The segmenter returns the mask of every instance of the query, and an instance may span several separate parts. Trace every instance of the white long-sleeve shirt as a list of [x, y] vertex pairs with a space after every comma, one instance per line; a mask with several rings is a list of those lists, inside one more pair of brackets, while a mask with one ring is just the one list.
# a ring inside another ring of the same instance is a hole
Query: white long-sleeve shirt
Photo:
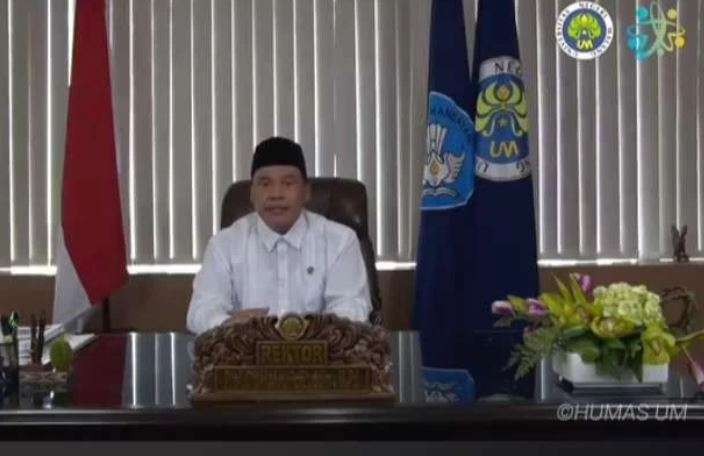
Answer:
[[201, 269], [194, 280], [193, 291], [187, 317], [188, 330], [198, 334], [221, 324], [238, 310], [254, 308], [269, 308], [269, 315], [281, 316], [287, 313], [332, 313], [358, 321], [366, 321], [371, 308], [367, 275], [358, 240], [353, 230], [317, 214], [304, 210], [292, 228], [283, 236], [270, 229], [256, 213], [246, 215], [211, 238], [205, 251]]

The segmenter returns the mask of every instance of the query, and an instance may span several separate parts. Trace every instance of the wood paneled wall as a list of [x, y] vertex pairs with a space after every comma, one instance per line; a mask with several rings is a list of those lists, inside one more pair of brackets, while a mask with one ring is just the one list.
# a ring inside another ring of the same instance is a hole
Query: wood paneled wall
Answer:
[[[170, 330], [181, 331], [185, 330], [185, 317], [191, 291], [193, 275], [137, 275], [131, 277], [129, 284], [113, 298], [111, 306], [111, 321], [114, 330], [166, 331]], [[541, 285], [544, 290], [553, 289], [553, 275], [565, 275], [569, 271], [591, 273], [597, 283], [620, 281], [645, 284], [655, 291], [674, 285], [683, 285], [695, 292], [700, 302], [704, 303], [704, 264], [660, 264], [639, 266], [611, 266], [568, 268], [541, 268]], [[52, 306], [54, 278], [45, 276], [18, 276], [0, 275], [0, 312], [6, 313], [17, 308], [21, 314], [37, 313], [44, 310], [50, 315]], [[410, 329], [414, 294], [414, 271], [381, 271], [379, 275], [386, 326], [390, 329]], [[89, 327], [99, 328], [100, 322], [97, 318]]]

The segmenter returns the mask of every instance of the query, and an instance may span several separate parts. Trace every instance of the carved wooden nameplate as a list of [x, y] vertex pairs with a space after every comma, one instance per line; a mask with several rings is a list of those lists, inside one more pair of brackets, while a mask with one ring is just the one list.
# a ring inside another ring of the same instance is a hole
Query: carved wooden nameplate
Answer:
[[391, 366], [388, 333], [381, 327], [350, 321], [331, 314], [322, 315], [313, 314], [305, 316], [288, 315], [279, 320], [276, 316], [256, 318], [244, 323], [214, 328], [198, 337], [195, 344], [195, 369], [196, 381], [192, 397], [195, 402], [263, 401], [270, 400], [391, 400], [395, 398], [391, 378]]

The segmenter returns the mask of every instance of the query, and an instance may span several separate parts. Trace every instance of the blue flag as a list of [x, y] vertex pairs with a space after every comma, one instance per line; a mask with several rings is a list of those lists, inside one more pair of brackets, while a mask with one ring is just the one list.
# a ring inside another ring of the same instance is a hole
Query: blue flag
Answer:
[[538, 283], [533, 194], [528, 157], [527, 107], [521, 73], [513, 0], [479, 1], [472, 79], [468, 71], [461, 0], [434, 0], [431, 27], [427, 156], [424, 170], [421, 224], [417, 264], [414, 324], [421, 332], [424, 365], [429, 367], [467, 369], [474, 379], [478, 396], [500, 393], [531, 396], [532, 381], [514, 382], [513, 373], [504, 370], [513, 345], [520, 340], [521, 331], [492, 328], [496, 319], [491, 313], [491, 303], [510, 294], [529, 297], [538, 295]]
[[472, 234], [472, 209], [475, 180], [475, 129], [473, 121], [473, 104], [476, 94], [471, 81], [466, 47], [462, 0], [434, 0], [432, 6], [429, 65], [427, 147], [423, 173], [423, 184], [421, 206], [421, 221], [416, 276], [416, 300], [414, 312], [414, 325], [420, 332], [424, 367], [437, 369], [426, 373], [426, 397], [433, 398], [433, 390], [443, 390], [446, 397], [459, 397], [458, 391], [465, 389], [454, 379], [470, 377], [458, 374], [456, 369], [468, 369], [470, 305], [467, 301], [471, 288], [470, 259], [474, 257], [474, 244]]

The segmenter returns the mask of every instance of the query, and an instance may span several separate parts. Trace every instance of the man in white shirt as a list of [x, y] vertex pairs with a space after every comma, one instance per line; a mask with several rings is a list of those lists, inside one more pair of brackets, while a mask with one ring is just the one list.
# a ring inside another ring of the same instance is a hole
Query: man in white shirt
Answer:
[[352, 229], [304, 209], [311, 192], [301, 148], [296, 142], [275, 136], [260, 143], [255, 150], [251, 170], [252, 183], [250, 197], [255, 210], [213, 236], [205, 250], [201, 269], [194, 280], [193, 291], [187, 317], [188, 330], [198, 334], [222, 324], [245, 321], [254, 316], [315, 313], [332, 313], [358, 321], [367, 321], [371, 307], [367, 275], [358, 240]]

